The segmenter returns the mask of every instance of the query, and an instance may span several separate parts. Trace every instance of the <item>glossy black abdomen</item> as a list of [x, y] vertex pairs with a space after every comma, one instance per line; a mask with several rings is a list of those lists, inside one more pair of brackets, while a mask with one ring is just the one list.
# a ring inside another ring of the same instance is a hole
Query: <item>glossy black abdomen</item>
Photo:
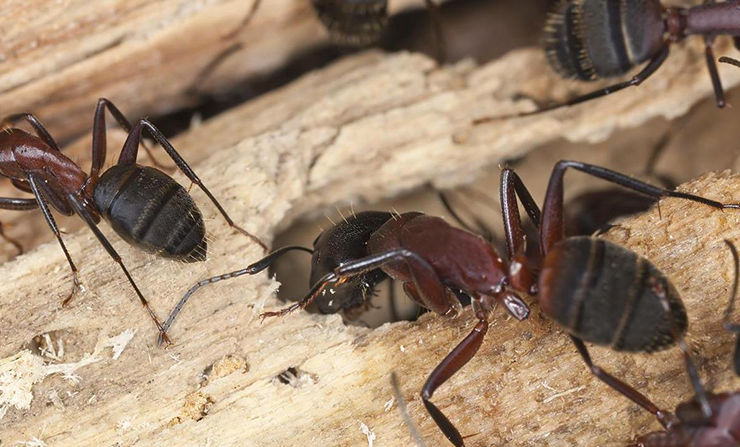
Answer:
[[186, 190], [165, 173], [151, 167], [116, 165], [106, 171], [97, 182], [93, 196], [96, 207], [122, 239], [147, 251], [166, 257], [176, 258], [188, 262], [205, 260], [207, 249], [205, 237], [205, 226], [199, 209]]
[[621, 75], [638, 65], [653, 58], [664, 46], [664, 29], [662, 8], [658, 0], [561, 0], [549, 15], [545, 29], [544, 46], [549, 64], [564, 77], [587, 81]]
[[[678, 293], [662, 272], [646, 259], [623, 247], [605, 240], [589, 237], [572, 237], [559, 242], [547, 255], [539, 282], [540, 291], [539, 298], [542, 310], [562, 326], [569, 333], [585, 341], [608, 346], [615, 350], [651, 352], [669, 347], [675, 342], [671, 330], [671, 318], [681, 335], [687, 328], [687, 315]], [[671, 316], [666, 314], [657, 293], [665, 293], [671, 308]]]

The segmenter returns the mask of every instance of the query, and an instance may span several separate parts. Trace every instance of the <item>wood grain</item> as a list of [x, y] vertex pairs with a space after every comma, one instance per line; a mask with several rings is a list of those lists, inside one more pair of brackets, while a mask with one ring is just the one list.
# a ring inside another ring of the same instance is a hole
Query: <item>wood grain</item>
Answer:
[[[376, 445], [409, 445], [408, 433], [395, 409], [384, 410], [391, 397], [389, 373], [398, 372], [414, 419], [433, 445], [445, 442], [419, 404], [418, 391], [432, 367], [473, 327], [469, 313], [451, 322], [429, 314], [416, 323], [397, 323], [372, 331], [343, 325], [339, 316], [316, 316], [301, 312], [260, 325], [258, 313], [281, 306], [273, 296], [278, 284], [264, 275], [212, 286], [195, 297], [171, 331], [176, 346], [166, 351], [156, 347], [154, 329], [120, 272], [86, 229], [64, 237], [78, 263], [85, 289], [66, 309], [59, 304], [69, 287], [69, 273], [58, 245], [47, 244], [0, 267], [0, 306], [0, 437], [7, 446], [39, 438], [49, 445], [255, 445], [368, 445], [361, 422], [376, 434]], [[515, 70], [542, 56], [536, 51], [520, 51], [484, 67], [464, 63], [440, 69], [430, 60], [419, 55], [366, 53], [345, 60], [189, 131], [174, 142], [236, 221], [267, 240], [298, 217], [350, 199], [374, 200], [431, 182], [448, 185], [471, 180], [482, 168], [559, 138], [594, 140], [658, 115], [673, 116], [710, 91], [698, 47], [676, 53], [664, 70], [664, 79], [615, 96], [607, 109], [595, 104], [538, 117], [471, 127], [472, 119], [487, 113], [506, 113], [532, 104], [495, 100], [502, 90], [543, 85], [541, 76], [515, 76]], [[651, 418], [592, 379], [565, 337], [540, 315], [535, 304], [530, 322], [516, 323], [499, 314], [478, 357], [434, 397], [469, 439], [469, 445], [619, 445], [655, 425]], [[730, 282], [730, 259], [721, 239], [739, 240], [737, 212], [721, 212], [676, 200], [665, 200], [659, 209], [621, 225], [609, 236], [649, 257], [674, 280], [691, 314], [690, 342], [709, 386], [726, 390], [736, 385], [728, 367], [732, 340], [718, 323]], [[107, 225], [101, 225], [161, 317], [192, 283], [207, 276], [238, 268], [262, 255], [245, 237], [233, 234], [196, 188], [192, 192], [208, 219], [210, 256], [206, 263], [183, 265], [143, 254], [119, 241]], [[672, 350], [652, 357], [616, 355], [597, 350], [597, 360], [668, 408], [690, 394], [678, 353]], [[711, 173], [682, 188], [719, 200], [740, 202], [737, 175]], [[290, 385], [274, 378], [292, 366], [304, 373]], [[722, 70], [729, 86], [740, 79], [740, 71]]]

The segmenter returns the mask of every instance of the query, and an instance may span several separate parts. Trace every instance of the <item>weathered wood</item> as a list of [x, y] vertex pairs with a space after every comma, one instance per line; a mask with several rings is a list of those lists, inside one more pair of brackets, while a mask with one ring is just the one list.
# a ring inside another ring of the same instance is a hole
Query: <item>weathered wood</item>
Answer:
[[[279, 306], [272, 294], [278, 284], [262, 275], [206, 288], [186, 307], [171, 334], [177, 346], [167, 351], [155, 347], [155, 332], [120, 271], [86, 229], [64, 237], [78, 263], [86, 290], [65, 309], [59, 303], [70, 287], [68, 270], [58, 245], [51, 243], [0, 267], [0, 391], [0, 437], [8, 445], [38, 437], [49, 445], [258, 445], [363, 445], [367, 442], [359, 427], [362, 422], [375, 433], [377, 445], [408, 445], [408, 435], [395, 409], [383, 410], [390, 399], [389, 372], [398, 372], [414, 418], [434, 445], [444, 442], [415, 397], [429, 371], [473, 326], [468, 314], [454, 321], [426, 315], [419, 323], [387, 325], [376, 331], [345, 327], [338, 317], [313, 316], [302, 312], [260, 324], [258, 313]], [[432, 181], [447, 184], [470, 179], [483, 167], [560, 137], [596, 138], [659, 114], [673, 115], [710, 90], [703, 72], [682, 67], [696, 50], [676, 54], [666, 73], [686, 81], [656, 82], [616, 96], [607, 112], [593, 105], [543, 117], [470, 128], [472, 118], [511, 107], [491, 99], [501, 86], [513, 85], [513, 69], [538, 56], [529, 51], [515, 53], [480, 70], [467, 63], [439, 70], [425, 57], [401, 54], [389, 57], [371, 52], [351, 58], [194, 129], [176, 140], [176, 146], [190, 157], [205, 148], [195, 169], [237, 222], [266, 239], [307, 211], [353, 197], [376, 199]], [[618, 445], [654, 425], [651, 418], [589, 377], [566, 338], [541, 317], [536, 309], [529, 322], [518, 324], [499, 315], [478, 357], [434, 397], [469, 437], [469, 445]], [[675, 280], [691, 315], [690, 341], [708, 383], [723, 390], [732, 386], [729, 362], [731, 339], [719, 326], [720, 311], [727, 298], [731, 269], [722, 238], [739, 239], [736, 211], [721, 212], [675, 200], [665, 200], [660, 209], [621, 226], [610, 236], [648, 256]], [[178, 264], [143, 254], [120, 242], [106, 225], [102, 225], [161, 318], [195, 280], [240, 267], [262, 255], [244, 236], [232, 234], [196, 188], [192, 192], [209, 219], [209, 261], [199, 264]], [[596, 359], [668, 408], [690, 393], [677, 351], [647, 357], [616, 356], [597, 350]], [[737, 176], [710, 174], [685, 188], [722, 201], [739, 201]], [[41, 357], [25, 353], [48, 333], [55, 348]], [[291, 366], [306, 373], [290, 386], [273, 379]], [[740, 73], [726, 70], [725, 81], [732, 85]]]

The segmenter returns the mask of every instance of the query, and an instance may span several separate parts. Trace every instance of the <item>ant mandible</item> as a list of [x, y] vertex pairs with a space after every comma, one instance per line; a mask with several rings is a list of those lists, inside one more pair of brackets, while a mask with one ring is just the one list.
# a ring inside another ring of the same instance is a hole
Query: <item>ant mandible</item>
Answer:
[[668, 57], [670, 45], [692, 35], [703, 35], [705, 42], [705, 54], [718, 108], [725, 105], [724, 93], [714, 59], [713, 42], [717, 35], [733, 35], [735, 47], [740, 49], [740, 3], [736, 0], [716, 3], [712, 0], [707, 0], [701, 5], [688, 8], [674, 7], [666, 8], [657, 0], [632, 1], [596, 0], [561, 0], [556, 3], [546, 22], [544, 30], [544, 48], [548, 62], [561, 77], [587, 81], [623, 75], [638, 65], [647, 62], [646, 66], [631, 79], [577, 97], [567, 101], [546, 106], [534, 111], [510, 115], [477, 119], [476, 124], [501, 119], [533, 115], [599, 98], [632, 86], [638, 86], [656, 72]]
[[[33, 114], [23, 113], [7, 116], [0, 125], [2, 129], [24, 119], [32, 126], [37, 137], [17, 128], [8, 128], [0, 133], [0, 176], [8, 177], [17, 189], [34, 194], [34, 198], [0, 198], [0, 209], [17, 210], [40, 209], [63, 250], [72, 271], [73, 279], [72, 291], [62, 304], [67, 305], [75, 295], [80, 285], [77, 269], [64, 243], [48, 204], [62, 214], [70, 216], [76, 214], [85, 221], [108, 253], [121, 268], [166, 343], [170, 343], [161, 324], [116, 251], [97, 226], [102, 216], [125, 241], [148, 252], [188, 262], [205, 260], [207, 247], [204, 224], [201, 213], [189, 193], [168, 175], [158, 169], [137, 165], [136, 160], [143, 130], [147, 129], [185, 175], [205, 193], [232, 228], [249, 237], [266, 250], [266, 246], [257, 238], [236, 225], [195, 173], [159, 130], [146, 119], [141, 119], [133, 127], [112, 102], [102, 98], [98, 101], [93, 123], [92, 166], [89, 176], [76, 164], [62, 153], [52, 136]], [[106, 108], [129, 134], [119, 156], [118, 163], [101, 174], [106, 154], [106, 133], [105, 112]]]
[[[678, 405], [670, 423], [663, 431], [651, 432], [636, 439], [632, 447], [740, 447], [740, 392], [716, 394], [705, 391], [686, 348], [682, 345], [687, 369], [692, 380], [696, 396]], [[730, 322], [730, 318], [738, 290], [739, 263], [737, 250], [730, 241], [724, 240], [733, 255], [735, 275], [730, 302], [723, 316], [725, 329], [740, 335], [740, 325]], [[738, 337], [733, 358], [734, 373], [740, 377], [740, 337]]]
[[[500, 303], [517, 320], [528, 318], [529, 308], [522, 296], [538, 296], [542, 311], [567, 330], [591, 373], [665, 421], [665, 415], [631, 387], [593, 364], [584, 342], [609, 345], [616, 350], [649, 352], [666, 348], [675, 342], [672, 330], [675, 320], [680, 334], [686, 331], [687, 317], [677, 292], [664, 275], [648, 260], [617, 244], [592, 237], [565, 237], [563, 211], [563, 181], [566, 170], [571, 168], [655, 198], [672, 197], [689, 200], [718, 209], [740, 208], [736, 203], [727, 205], [706, 198], [656, 187], [601, 167], [573, 161], [561, 161], [553, 168], [542, 213], [518, 175], [511, 169], [504, 169], [501, 176], [501, 199], [508, 259], [502, 259], [484, 239], [467, 231], [453, 227], [442, 219], [416, 212], [400, 214], [358, 214], [357, 218], [365, 224], [362, 236], [355, 239], [350, 247], [338, 245], [335, 250], [342, 252], [368, 253], [362, 257], [344, 260], [321, 277], [302, 300], [282, 310], [262, 313], [263, 318], [285, 315], [295, 309], [304, 308], [330, 290], [381, 270], [383, 274], [403, 283], [406, 294], [420, 305], [441, 315], [453, 317], [459, 314], [461, 306], [452, 289], [459, 290], [472, 298], [473, 311], [478, 321], [473, 330], [431, 373], [421, 392], [424, 405], [442, 432], [457, 447], [464, 446], [463, 436], [431, 400], [435, 390], [472, 359], [481, 345], [489, 326], [489, 318], [496, 303]], [[537, 276], [525, 258], [525, 239], [519, 213], [517, 196], [539, 231], [543, 269]], [[191, 288], [167, 321], [168, 325], [187, 297], [203, 285], [244, 274], [256, 274], [292, 247], [285, 247], [244, 269], [202, 281]], [[662, 312], [662, 299], [668, 300], [671, 318]]]

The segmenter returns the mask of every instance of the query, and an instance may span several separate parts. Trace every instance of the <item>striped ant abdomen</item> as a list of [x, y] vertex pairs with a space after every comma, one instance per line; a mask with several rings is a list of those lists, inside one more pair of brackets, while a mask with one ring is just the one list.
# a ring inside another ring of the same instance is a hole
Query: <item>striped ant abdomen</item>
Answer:
[[638, 65], [651, 59], [663, 49], [665, 29], [662, 8], [658, 0], [562, 0], [555, 7], [548, 18], [544, 34], [544, 45], [548, 61], [553, 68], [563, 77], [587, 81], [621, 75]]

